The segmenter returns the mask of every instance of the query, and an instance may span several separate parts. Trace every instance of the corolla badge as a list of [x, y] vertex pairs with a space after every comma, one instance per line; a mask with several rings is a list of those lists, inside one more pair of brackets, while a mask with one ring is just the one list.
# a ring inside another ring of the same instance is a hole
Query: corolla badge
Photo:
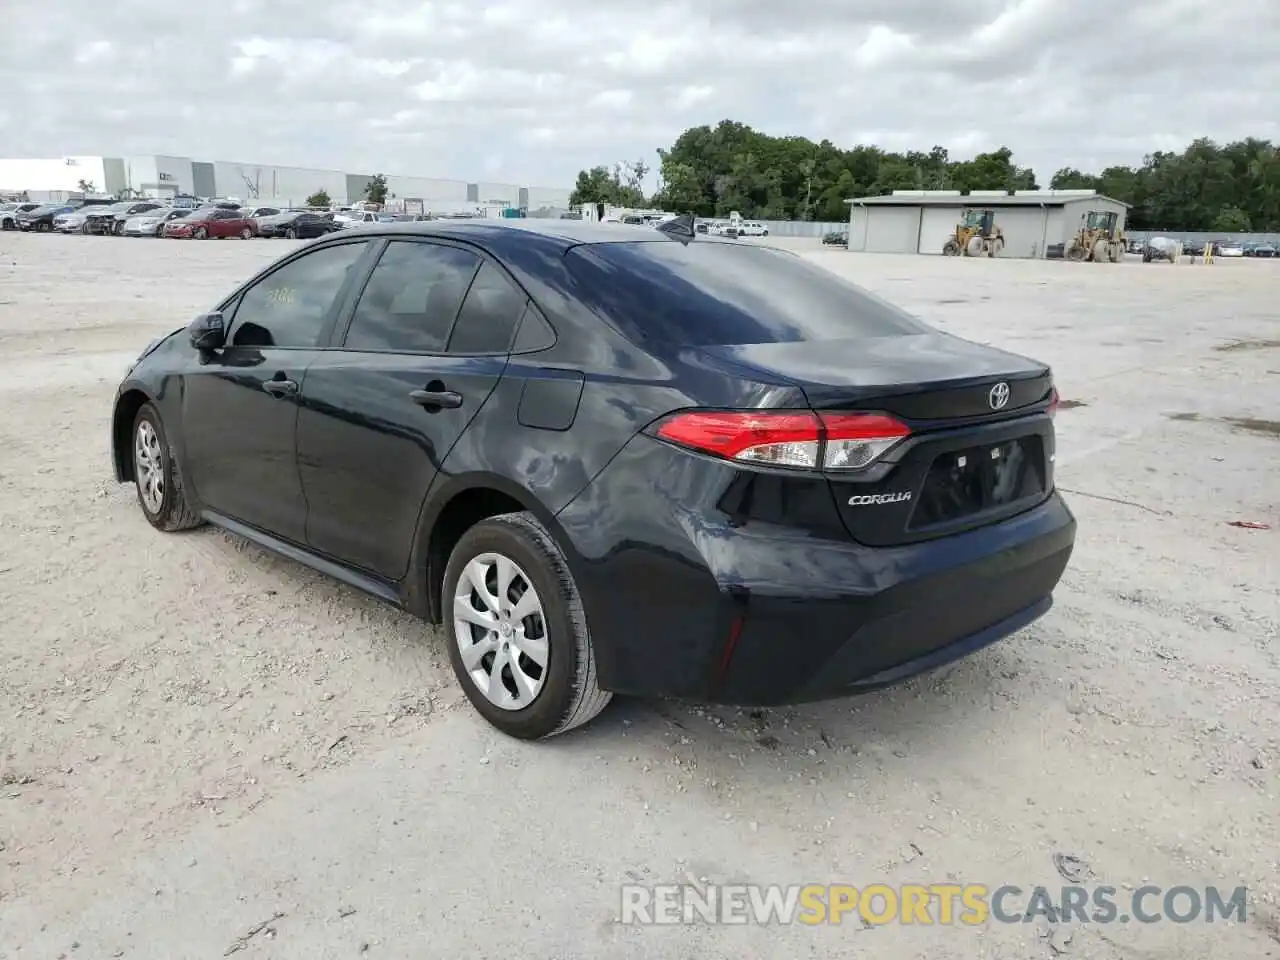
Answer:
[[901, 492], [870, 495], [860, 495], [851, 497], [847, 502], [851, 506], [882, 505], [909, 501], [912, 496], [911, 491], [899, 491]]

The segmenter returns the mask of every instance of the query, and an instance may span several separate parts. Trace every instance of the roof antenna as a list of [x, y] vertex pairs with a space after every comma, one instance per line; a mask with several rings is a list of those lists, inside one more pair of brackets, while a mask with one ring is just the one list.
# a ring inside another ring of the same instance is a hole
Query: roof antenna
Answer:
[[656, 229], [686, 243], [696, 237], [695, 222], [694, 214], [689, 213], [668, 220], [657, 225]]

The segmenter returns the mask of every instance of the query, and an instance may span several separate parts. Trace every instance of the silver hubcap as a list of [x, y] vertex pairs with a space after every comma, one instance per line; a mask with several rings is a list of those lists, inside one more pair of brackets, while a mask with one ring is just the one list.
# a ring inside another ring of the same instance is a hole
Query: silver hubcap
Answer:
[[165, 485], [163, 460], [159, 438], [153, 426], [149, 421], [143, 420], [138, 425], [135, 438], [135, 472], [138, 489], [145, 508], [151, 513], [157, 513], [160, 509], [163, 501]]
[[529, 706], [539, 694], [545, 682], [549, 651], [545, 617], [540, 599], [527, 574], [511, 559], [496, 553], [484, 553], [469, 561], [459, 578], [453, 601], [454, 632], [463, 664], [472, 681], [490, 702], [504, 710], [518, 710]]

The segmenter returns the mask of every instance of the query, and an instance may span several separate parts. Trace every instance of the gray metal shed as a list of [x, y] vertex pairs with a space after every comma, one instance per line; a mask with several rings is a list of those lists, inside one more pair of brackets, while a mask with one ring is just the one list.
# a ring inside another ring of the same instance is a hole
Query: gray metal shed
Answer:
[[965, 195], [957, 191], [896, 191], [891, 195], [850, 199], [849, 250], [859, 252], [942, 254], [942, 247], [966, 209], [991, 209], [1006, 241], [1000, 257], [1043, 258], [1048, 247], [1068, 242], [1079, 225], [1080, 217], [1091, 210], [1116, 210], [1122, 229], [1128, 205], [1088, 190], [1043, 190], [1039, 191], [975, 191]]

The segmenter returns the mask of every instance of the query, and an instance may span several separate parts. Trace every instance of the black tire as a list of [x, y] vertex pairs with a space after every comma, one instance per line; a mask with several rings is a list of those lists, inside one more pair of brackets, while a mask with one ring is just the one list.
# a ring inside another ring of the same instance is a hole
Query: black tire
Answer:
[[205, 227], [199, 227], [193, 232], [193, 236], [195, 239], [202, 240], [208, 239], [208, 233]]
[[959, 256], [961, 253], [960, 245], [953, 239], [949, 239], [943, 244], [942, 253], [945, 256]]
[[38, 232], [52, 232], [52, 223], [42, 222], [38, 226]]
[[[517, 739], [534, 740], [560, 734], [591, 721], [610, 702], [612, 694], [599, 688], [590, 634], [577, 587], [560, 548], [545, 527], [529, 512], [493, 516], [468, 529], [454, 548], [445, 571], [441, 593], [443, 630], [455, 675], [474, 708], [495, 728]], [[490, 701], [464, 667], [453, 618], [454, 596], [465, 567], [473, 560], [484, 554], [499, 554], [515, 562], [525, 574], [541, 601], [547, 648], [547, 663], [541, 688], [527, 707], [505, 710]]]
[[[132, 456], [136, 490], [139, 504], [145, 517], [153, 527], [166, 532], [175, 532], [200, 526], [205, 522], [189, 503], [181, 476], [159, 414], [152, 404], [146, 403], [137, 412], [130, 435], [130, 452]], [[144, 492], [143, 459], [139, 451], [141, 435], [148, 427], [157, 441], [160, 476], [163, 484], [155, 509], [148, 505], [148, 497]]]
[[253, 230], [249, 227], [245, 226], [240, 233], [240, 238], [243, 240], [248, 240], [253, 238]]
[[80, 232], [83, 235], [89, 235], [91, 231], [89, 224], [86, 222], [81, 225]]
[[286, 229], [285, 234], [285, 238], [292, 240], [297, 239], [297, 231], [292, 227]]

